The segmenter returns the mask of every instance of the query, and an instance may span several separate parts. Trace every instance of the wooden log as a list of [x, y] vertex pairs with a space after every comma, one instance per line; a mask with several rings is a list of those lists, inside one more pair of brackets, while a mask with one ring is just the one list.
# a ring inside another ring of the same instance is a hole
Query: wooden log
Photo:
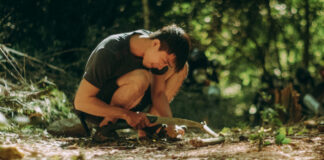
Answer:
[[302, 109], [301, 105], [298, 103], [300, 95], [296, 90], [294, 90], [292, 85], [291, 82], [288, 86], [281, 90], [280, 91], [276, 90], [275, 91], [275, 104], [279, 104], [285, 108], [285, 111], [281, 111], [281, 110], [278, 111], [280, 119], [284, 122], [290, 122], [290, 123], [294, 122], [298, 122], [302, 117], [302, 112], [301, 114]]

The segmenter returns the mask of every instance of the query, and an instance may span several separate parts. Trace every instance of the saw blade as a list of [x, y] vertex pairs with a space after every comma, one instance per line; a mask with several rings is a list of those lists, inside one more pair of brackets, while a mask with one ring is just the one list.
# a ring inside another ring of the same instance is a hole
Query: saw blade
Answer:
[[188, 127], [201, 128], [203, 128], [203, 124], [190, 120], [180, 118], [166, 117], [160, 117], [151, 115], [147, 115], [148, 119], [152, 122], [150, 123], [159, 124], [176, 125], [184, 125]]

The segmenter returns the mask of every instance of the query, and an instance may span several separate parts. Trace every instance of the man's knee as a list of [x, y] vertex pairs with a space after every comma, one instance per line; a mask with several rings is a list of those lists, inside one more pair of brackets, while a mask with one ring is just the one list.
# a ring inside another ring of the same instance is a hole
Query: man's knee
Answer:
[[151, 76], [149, 72], [145, 70], [135, 70], [133, 71], [128, 73], [120, 77], [117, 81], [117, 83], [119, 87], [114, 94], [111, 101], [111, 104], [121, 106], [129, 109], [133, 107], [139, 103], [141, 99], [144, 95], [150, 84], [151, 80]]
[[144, 94], [144, 93], [148, 88], [151, 82], [151, 76], [149, 72], [145, 70], [140, 70], [136, 73], [137, 74], [133, 76], [131, 82], [132, 80], [131, 84], [134, 88], [134, 92], [135, 91], [139, 93]]
[[137, 69], [139, 70], [135, 70], [126, 74], [117, 80], [117, 85], [118, 83], [119, 87], [126, 86], [130, 87], [130, 89], [133, 93], [134, 92], [142, 94], [148, 89], [149, 85], [151, 82], [151, 75], [147, 70], [141, 69]]

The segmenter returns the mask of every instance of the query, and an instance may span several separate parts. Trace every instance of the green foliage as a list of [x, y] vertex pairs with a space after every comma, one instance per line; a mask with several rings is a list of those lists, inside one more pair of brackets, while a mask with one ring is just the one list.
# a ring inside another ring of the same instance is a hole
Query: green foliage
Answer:
[[281, 126], [282, 124], [281, 119], [280, 121], [278, 112], [271, 108], [267, 108], [269, 107], [266, 108], [262, 111], [261, 112], [262, 120], [264, 124], [277, 126]]
[[264, 146], [272, 145], [271, 144], [271, 142], [269, 141], [264, 141]]
[[257, 134], [250, 134], [249, 136], [249, 140], [253, 142], [254, 141], [258, 139], [259, 139], [259, 135]]
[[259, 129], [258, 129], [256, 133], [253, 133], [249, 135], [249, 140], [252, 144], [253, 143], [257, 142], [259, 150], [259, 151], [262, 150], [262, 147], [273, 144], [270, 141], [266, 140], [265, 139], [270, 136], [275, 138], [275, 144], [279, 145], [288, 144], [291, 142], [291, 139], [286, 137], [287, 135], [292, 134], [293, 134], [293, 130], [292, 132], [293, 127], [285, 128], [287, 127], [280, 127], [276, 132], [274, 136], [270, 131], [272, 130], [271, 128], [267, 129], [265, 129], [262, 127]]
[[227, 127], [225, 127], [221, 130], [220, 134], [223, 135], [227, 135], [231, 134], [231, 129]]
[[[287, 133], [287, 129], [286, 127], [282, 127], [280, 128], [279, 128], [276, 134], [275, 139], [275, 143], [279, 145], [285, 144], [289, 144], [291, 141], [291, 139], [287, 138], [286, 137]], [[289, 133], [289, 130], [288, 131]]]
[[56, 89], [51, 90], [50, 94], [51, 98], [50, 97], [51, 106], [53, 106], [56, 110], [57, 108], [57, 112], [60, 112], [64, 114], [62, 115], [68, 115], [71, 111], [70, 112], [71, 108], [71, 105], [67, 99], [67, 98], [64, 93], [55, 88]]
[[303, 135], [309, 132], [309, 130], [305, 127], [303, 127], [298, 133], [297, 131], [297, 135]]
[[294, 133], [294, 128], [293, 127], [289, 127], [287, 133], [287, 135], [293, 135]]
[[[233, 123], [237, 117], [229, 120], [223, 117], [235, 115], [229, 113], [235, 110], [242, 112], [248, 110], [239, 104], [251, 105], [253, 97], [258, 90], [271, 86], [270, 82], [261, 79], [265, 75], [269, 75], [281, 82], [282, 86], [287, 81], [294, 78], [295, 69], [309, 61], [307, 68], [315, 78], [319, 79], [319, 76], [315, 74], [320, 66], [324, 66], [323, 55], [324, 30], [322, 26], [324, 19], [323, 13], [324, 5], [321, 0], [304, 1], [300, 0], [288, 1], [278, 1], [274, 0], [264, 1], [206, 0], [159, 0], [149, 2], [150, 16], [150, 30], [155, 30], [167, 24], [176, 23], [183, 27], [189, 34], [193, 43], [193, 47], [202, 51], [207, 56], [209, 61], [214, 61], [218, 63], [217, 69], [220, 83], [216, 86], [220, 89], [220, 93], [214, 89], [205, 87], [202, 92], [210, 97], [222, 96], [215, 98], [206, 98], [200, 94], [201, 88], [191, 92], [179, 99], [175, 99], [175, 115], [186, 118], [196, 116], [195, 120], [203, 119], [213, 123], [218, 127]], [[38, 76], [46, 74], [52, 74], [52, 78], [58, 86], [59, 91], [51, 91], [52, 96], [46, 95], [39, 101], [23, 101], [15, 96], [0, 98], [0, 103], [5, 103], [8, 108], [13, 109], [18, 113], [30, 115], [34, 112], [32, 108], [41, 108], [54, 115], [44, 115], [58, 118], [61, 112], [67, 116], [71, 105], [66, 102], [71, 100], [75, 90], [82, 76], [87, 59], [91, 52], [99, 42], [110, 34], [124, 32], [136, 29], [143, 28], [143, 18], [142, 5], [140, 1], [74, 0], [69, 1], [57, 0], [35, 1], [22, 0], [6, 1], [2, 0], [0, 4], [0, 43], [25, 52], [50, 64], [55, 64], [69, 73], [60, 75], [51, 71], [35, 69], [31, 67], [22, 68], [30, 70]], [[263, 110], [261, 115], [264, 123], [278, 126], [282, 125], [278, 117], [278, 107]], [[310, 59], [306, 60], [303, 56], [307, 45]], [[309, 2], [309, 16], [305, 11], [305, 2]], [[56, 109], [48, 109], [47, 105], [52, 105]], [[308, 16], [311, 25], [307, 26], [307, 20]], [[0, 62], [5, 59], [0, 53]], [[69, 98], [64, 97], [60, 91], [64, 92]], [[0, 73], [1, 78], [9, 75]], [[36, 74], [39, 70], [43, 74]], [[307, 37], [306, 30], [310, 31]], [[211, 112], [201, 113], [206, 110]], [[309, 39], [311, 43], [306, 43]]]
[[[9, 95], [1, 95], [0, 98], [0, 112], [4, 114], [5, 117], [9, 119], [9, 127], [0, 127], [4, 130], [11, 130], [17, 127], [21, 126], [28, 130], [28, 126], [32, 127], [33, 125], [42, 127], [46, 127], [47, 125], [55, 120], [63, 118], [70, 118], [73, 114], [71, 111], [72, 106], [67, 99], [64, 93], [58, 90], [56, 86], [46, 86], [42, 88], [32, 84], [32, 85], [21, 88], [18, 90], [8, 87], [6, 88], [11, 91]], [[14, 128], [9, 129], [13, 126]]]
[[258, 144], [259, 151], [263, 149], [261, 148], [267, 145], [269, 145], [272, 143], [268, 141], [263, 140], [266, 138], [266, 133], [272, 130], [270, 129], [272, 128], [266, 129], [265, 130], [262, 126], [257, 132], [258, 133], [252, 134], [250, 134], [249, 137], [249, 141], [253, 143], [253, 142], [257, 142]]
[[275, 143], [279, 145], [285, 144], [289, 144], [291, 141], [291, 139], [285, 137], [287, 136], [284, 134], [278, 133], [275, 138]]
[[[276, 1], [272, 0], [268, 1], [249, 1], [243, 3], [239, 1], [220, 1], [216, 0], [206, 1], [201, 0], [195, 1], [186, 1], [182, 0], [174, 3], [172, 9], [164, 14], [170, 19], [179, 19], [180, 24], [183, 17], [187, 17], [188, 21], [186, 23], [194, 43], [194, 47], [203, 51], [210, 61], [215, 60], [220, 64], [218, 73], [220, 81], [219, 86], [222, 97], [238, 100], [237, 105], [242, 102], [247, 104], [252, 103], [251, 95], [255, 94], [260, 89], [271, 89], [274, 87], [281, 87], [285, 85], [287, 81], [294, 79], [295, 69], [303, 65], [304, 61], [303, 57], [305, 45], [309, 45], [309, 53], [311, 57], [308, 68], [311, 73], [319, 78], [316, 73], [319, 65], [323, 65], [322, 55], [323, 45], [322, 46], [324, 29], [318, 26], [324, 23], [323, 12], [324, 4], [319, 1], [321, 0], [309, 1], [311, 13], [309, 15], [311, 23], [310, 32], [310, 37], [305, 36], [306, 25], [305, 1]], [[266, 109], [261, 116], [266, 124], [280, 126], [283, 124], [278, 117], [278, 113], [285, 110], [280, 106], [270, 106], [274, 109]], [[270, 75], [274, 79], [278, 79], [278, 83], [274, 86], [268, 81], [262, 80], [263, 75]], [[306, 44], [307, 39], [311, 39], [311, 44]], [[234, 105], [232, 110], [236, 110], [238, 106]]]

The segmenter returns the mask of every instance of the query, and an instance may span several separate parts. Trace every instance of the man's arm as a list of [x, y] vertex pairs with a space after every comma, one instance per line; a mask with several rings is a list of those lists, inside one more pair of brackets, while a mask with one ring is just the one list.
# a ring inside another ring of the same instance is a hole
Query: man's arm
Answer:
[[174, 75], [167, 79], [166, 82], [166, 95], [168, 99], [168, 102], [171, 103], [171, 102], [176, 95], [180, 89], [180, 88], [182, 85], [188, 74], [188, 71], [189, 67], [188, 63], [186, 63], [183, 69], [178, 72], [179, 73], [174, 73]]
[[[188, 71], [188, 65], [186, 64], [185, 66], [180, 72], [176, 73], [167, 73], [163, 75], [154, 75], [153, 77], [152, 88], [151, 94], [152, 92], [152, 100], [153, 104], [151, 108], [150, 113], [158, 116], [167, 117], [172, 117], [172, 114], [171, 109], [169, 104], [180, 88], [183, 82], [187, 75]], [[166, 128], [167, 135], [173, 138], [175, 138], [179, 135], [183, 135], [185, 131], [181, 128], [171, 125]], [[146, 134], [142, 131], [138, 133], [142, 135], [142, 136]]]
[[153, 104], [150, 113], [161, 116], [170, 117], [172, 117], [172, 113], [169, 104], [179, 90], [182, 84], [188, 73], [188, 64], [186, 64], [182, 70], [177, 73], [174, 73], [175, 72], [171, 70], [168, 70], [172, 72], [171, 75], [167, 72], [166, 74], [160, 75], [153, 75], [152, 89], [151, 94], [152, 92], [152, 100]]
[[97, 93], [99, 92], [99, 88], [96, 87], [89, 82], [85, 79], [82, 79], [82, 80], [78, 89], [74, 100], [74, 104], [76, 109], [87, 113], [92, 115], [101, 117], [105, 117], [105, 119], [113, 120], [114, 119], [122, 119], [126, 120], [128, 124], [135, 128], [141, 128], [149, 124], [149, 122], [144, 114], [137, 114], [135, 113], [120, 107], [108, 105], [108, 104], [102, 101], [96, 97]]
[[168, 99], [165, 92], [166, 88], [166, 82], [165, 75], [153, 75], [153, 79], [151, 91], [152, 102], [152, 106], [150, 110], [150, 113], [158, 116], [167, 117], [172, 117], [172, 114]]

